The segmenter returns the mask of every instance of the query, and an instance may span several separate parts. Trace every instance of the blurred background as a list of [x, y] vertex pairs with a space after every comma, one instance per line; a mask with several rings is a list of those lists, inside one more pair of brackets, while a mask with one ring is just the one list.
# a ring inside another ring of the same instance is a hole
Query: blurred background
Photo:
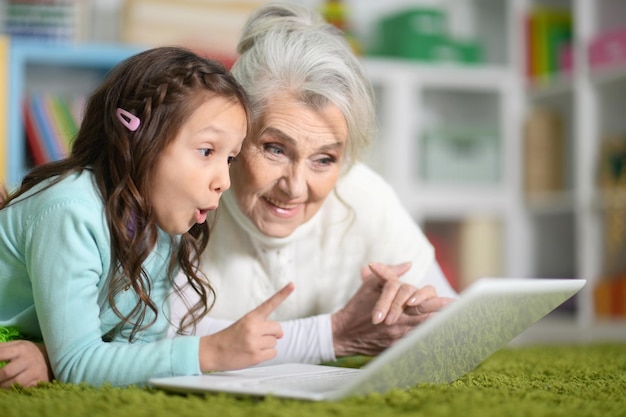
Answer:
[[[460, 291], [479, 277], [585, 278], [589, 285], [556, 313], [555, 325], [544, 330], [544, 338], [561, 337], [584, 339], [626, 337], [626, 0], [421, 0], [351, 1], [292, 0], [321, 11], [328, 21], [342, 29], [366, 70], [375, 88], [379, 133], [366, 161], [390, 182], [436, 248], [438, 258], [450, 283]], [[0, 0], [0, 179], [10, 188], [16, 186], [30, 166], [64, 156], [77, 129], [84, 100], [108, 69], [127, 56], [151, 45], [182, 44], [231, 66], [237, 56], [235, 49], [241, 28], [251, 11], [266, 1], [190, 0]]]

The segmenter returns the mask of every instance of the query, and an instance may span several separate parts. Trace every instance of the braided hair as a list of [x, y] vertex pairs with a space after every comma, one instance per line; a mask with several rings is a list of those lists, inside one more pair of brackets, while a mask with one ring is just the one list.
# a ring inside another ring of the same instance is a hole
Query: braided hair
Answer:
[[[92, 170], [105, 207], [105, 213], [111, 236], [111, 275], [109, 279], [109, 302], [120, 319], [119, 329], [130, 323], [132, 330], [127, 337], [131, 342], [138, 332], [150, 326], [156, 319], [158, 309], [150, 297], [150, 281], [142, 265], [156, 245], [158, 232], [151, 206], [150, 180], [159, 155], [176, 136], [183, 124], [198, 106], [209, 98], [219, 96], [240, 104], [249, 118], [249, 108], [246, 94], [239, 84], [221, 64], [201, 57], [187, 49], [176, 47], [158, 47], [137, 54], [123, 61], [111, 70], [102, 83], [88, 99], [82, 122], [68, 158], [36, 167], [24, 179], [21, 186], [3, 205], [7, 204], [39, 183], [52, 177], [51, 185], [72, 173]], [[195, 225], [178, 239], [172, 236], [173, 250], [170, 258], [168, 274], [173, 288], [180, 290], [173, 282], [177, 265], [185, 275], [188, 283], [199, 294], [199, 300], [189, 311], [180, 324], [181, 329], [194, 325], [207, 314], [214, 302], [215, 293], [209, 282], [198, 269], [198, 258], [208, 243], [209, 227], [206, 223]], [[129, 314], [123, 315], [116, 307], [115, 296], [125, 289], [133, 289], [139, 301]], [[135, 131], [128, 130], [115, 115], [118, 107], [141, 119], [141, 126]], [[149, 309], [155, 318], [144, 324]]]

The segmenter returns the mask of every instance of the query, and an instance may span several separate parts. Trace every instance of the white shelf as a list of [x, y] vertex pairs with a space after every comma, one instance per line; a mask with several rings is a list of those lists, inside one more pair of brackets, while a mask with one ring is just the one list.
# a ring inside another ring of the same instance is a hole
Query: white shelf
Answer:
[[597, 86], [603, 86], [611, 84], [617, 82], [626, 82], [626, 65], [622, 66], [593, 70], [590, 75], [591, 82]]
[[414, 84], [437, 88], [453, 89], [473, 91], [497, 91], [507, 88], [514, 78], [511, 71], [500, 66], [464, 65], [449, 63], [437, 63], [429, 64], [408, 60], [369, 57], [363, 59], [362, 62], [370, 79], [375, 84], [380, 82], [387, 83], [394, 80], [398, 83], [407, 82]]
[[532, 85], [528, 87], [527, 93], [529, 101], [539, 101], [552, 99], [574, 94], [574, 84], [572, 75], [560, 75], [553, 78], [548, 82], [542, 85]]
[[425, 185], [404, 199], [409, 206], [429, 217], [448, 218], [452, 217], [461, 218], [468, 216], [486, 214], [501, 216], [510, 208], [510, 200], [504, 187], [487, 187], [454, 185], [456, 186], [437, 186]]
[[622, 343], [626, 342], [626, 323], [622, 320], [598, 320], [594, 322], [593, 326], [578, 322], [570, 316], [564, 314], [545, 317], [536, 323], [518, 336], [509, 343], [509, 347], [521, 347], [530, 345], [547, 344], [581, 344], [609, 342], [617, 342]]
[[575, 196], [571, 191], [564, 191], [560, 192], [547, 193], [526, 198], [527, 208], [531, 214], [536, 215], [570, 214], [575, 212], [576, 207]]

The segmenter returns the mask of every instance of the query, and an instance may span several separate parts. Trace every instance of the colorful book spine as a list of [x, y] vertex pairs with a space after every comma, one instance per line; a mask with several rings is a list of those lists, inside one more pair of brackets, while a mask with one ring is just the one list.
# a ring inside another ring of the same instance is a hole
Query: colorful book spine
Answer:
[[609, 318], [626, 317], [626, 275], [620, 277], [608, 278], [601, 280], [596, 286], [594, 290], [594, 300], [596, 315], [603, 318]]
[[54, 119], [59, 131], [59, 135], [65, 149], [67, 149], [68, 154], [74, 139], [78, 131], [78, 124], [77, 119], [72, 112], [69, 102], [71, 99], [56, 95], [50, 96], [51, 103], [51, 107]]
[[78, 23], [78, 8], [82, 2], [71, 0], [58, 0], [54, 1], [44, 0], [32, 0], [27, 2], [16, 0], [8, 0], [4, 6], [4, 31], [12, 37], [63, 40], [76, 39]]
[[44, 96], [40, 94], [32, 94], [30, 100], [35, 120], [38, 126], [46, 150], [50, 161], [58, 160], [64, 156], [64, 152], [55, 135], [56, 135], [54, 128], [49, 115]]
[[39, 164], [60, 159], [69, 155], [72, 142], [78, 130], [78, 124], [72, 112], [68, 99], [54, 94], [44, 93], [32, 93], [26, 98], [24, 106], [24, 121], [26, 130], [27, 142], [34, 163]]
[[38, 165], [48, 162], [50, 158], [44, 145], [44, 142], [34, 115], [29, 99], [25, 99], [23, 103], [23, 117], [26, 139], [27, 145], [33, 164]]
[[565, 50], [571, 45], [573, 36], [573, 23], [571, 11], [544, 7], [536, 7], [527, 15], [526, 31], [527, 47], [526, 51], [527, 61], [527, 75], [531, 81], [541, 83], [549, 82], [555, 75], [567, 71], [563, 66], [563, 61], [562, 57]]

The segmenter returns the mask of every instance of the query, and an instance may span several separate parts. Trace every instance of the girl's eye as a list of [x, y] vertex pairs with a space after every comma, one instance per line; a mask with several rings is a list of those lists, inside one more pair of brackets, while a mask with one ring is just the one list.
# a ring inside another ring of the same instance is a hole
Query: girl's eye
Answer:
[[233, 156], [230, 157], [229, 156], [227, 162], [229, 166], [234, 162], [236, 162], [237, 158]]
[[198, 150], [200, 154], [204, 157], [206, 157], [210, 156], [213, 152], [213, 150], [208, 148], [202, 148]]

